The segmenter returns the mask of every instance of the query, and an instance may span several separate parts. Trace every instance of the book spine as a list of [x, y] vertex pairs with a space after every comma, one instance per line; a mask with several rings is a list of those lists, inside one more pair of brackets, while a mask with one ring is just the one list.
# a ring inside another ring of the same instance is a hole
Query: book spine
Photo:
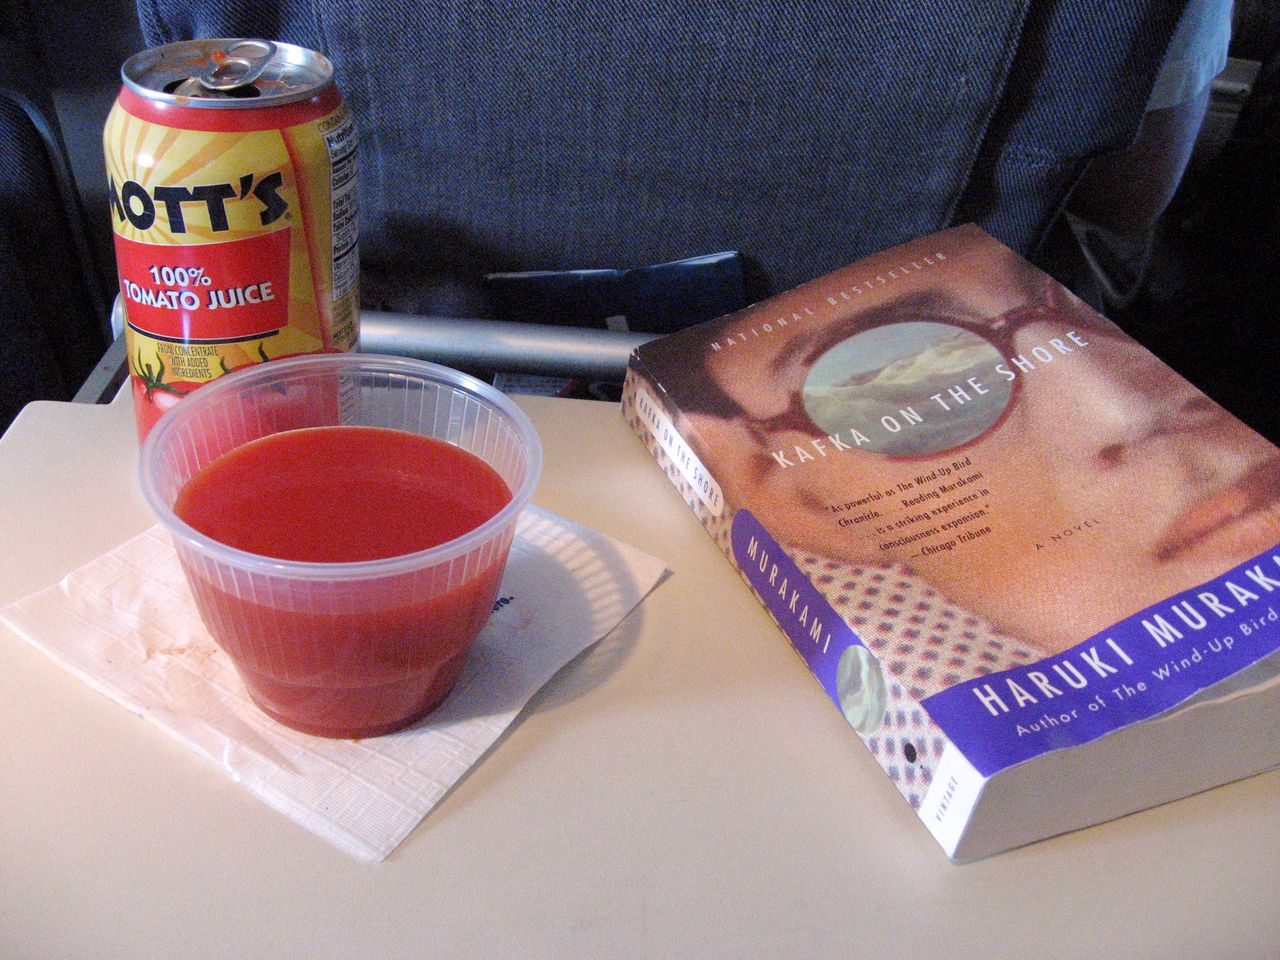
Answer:
[[624, 419], [641, 440], [706, 529], [732, 563], [733, 557], [728, 534], [731, 511], [718, 482], [694, 452], [667, 412], [668, 408], [660, 387], [637, 366], [634, 359], [625, 379], [621, 403]]

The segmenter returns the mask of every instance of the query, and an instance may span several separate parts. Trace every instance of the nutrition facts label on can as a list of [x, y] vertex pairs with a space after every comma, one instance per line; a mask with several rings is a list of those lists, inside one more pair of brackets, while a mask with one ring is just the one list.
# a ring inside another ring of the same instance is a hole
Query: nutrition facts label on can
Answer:
[[333, 288], [334, 299], [342, 297], [357, 285], [359, 271], [358, 242], [358, 224], [356, 128], [349, 114], [339, 125], [323, 133], [331, 164]]

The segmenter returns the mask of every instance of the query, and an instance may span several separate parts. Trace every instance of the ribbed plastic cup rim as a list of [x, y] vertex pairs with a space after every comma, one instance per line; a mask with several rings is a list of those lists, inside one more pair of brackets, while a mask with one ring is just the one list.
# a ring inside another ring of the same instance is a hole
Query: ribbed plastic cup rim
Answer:
[[[142, 445], [138, 464], [142, 495], [167, 531], [217, 562], [270, 575], [296, 579], [348, 581], [383, 578], [432, 567], [464, 555], [498, 536], [505, 527], [514, 525], [531, 498], [541, 473], [542, 455], [540, 439], [531, 421], [509, 397], [474, 377], [445, 366], [412, 358], [366, 353], [329, 353], [274, 360], [222, 376], [187, 397], [160, 418]], [[373, 560], [346, 562], [308, 562], [267, 557], [224, 544], [196, 530], [179, 517], [161, 495], [148, 467], [157, 457], [166, 437], [205, 407], [225, 395], [300, 371], [398, 374], [462, 389], [489, 403], [510, 420], [523, 441], [527, 456], [526, 475], [508, 504], [483, 524], [453, 540], [421, 551]]]

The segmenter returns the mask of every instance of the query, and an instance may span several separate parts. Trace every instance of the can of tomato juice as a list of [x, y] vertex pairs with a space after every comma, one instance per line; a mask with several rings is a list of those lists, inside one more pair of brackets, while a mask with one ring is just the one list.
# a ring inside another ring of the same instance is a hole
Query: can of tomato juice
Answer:
[[196, 39], [150, 49], [131, 57], [122, 68], [123, 85], [105, 125], [104, 144], [128, 361], [140, 439], [164, 411], [193, 390], [237, 368], [287, 356], [353, 350], [358, 344], [357, 154], [355, 125], [334, 81], [332, 63], [321, 54], [292, 45], [253, 39]]

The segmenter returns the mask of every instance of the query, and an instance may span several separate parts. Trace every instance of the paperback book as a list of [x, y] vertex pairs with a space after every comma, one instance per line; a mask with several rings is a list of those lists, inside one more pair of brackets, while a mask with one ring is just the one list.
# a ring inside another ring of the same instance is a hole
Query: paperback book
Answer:
[[1113, 818], [1266, 770], [1280, 755], [1280, 451], [1045, 274], [974, 226], [961, 226], [888, 250], [744, 310], [644, 344], [632, 356], [623, 396], [624, 415], [851, 726], [949, 856], [963, 862]]

